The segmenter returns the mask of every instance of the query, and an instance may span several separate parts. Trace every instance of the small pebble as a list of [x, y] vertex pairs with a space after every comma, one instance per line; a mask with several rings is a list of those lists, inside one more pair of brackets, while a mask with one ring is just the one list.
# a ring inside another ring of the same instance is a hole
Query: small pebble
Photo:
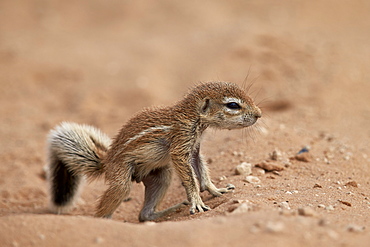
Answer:
[[277, 171], [275, 171], [271, 172], [275, 175], [281, 176], [279, 175], [281, 174]]
[[328, 221], [324, 219], [320, 219], [318, 222], [318, 225], [321, 226], [328, 226], [329, 225]]
[[360, 226], [352, 224], [351, 224], [347, 226], [347, 231], [352, 232], [362, 232], [366, 229], [365, 228], [364, 226]]
[[281, 159], [282, 155], [282, 153], [277, 149], [276, 149], [271, 153], [270, 154], [270, 159], [273, 160], [277, 161], [277, 160]]
[[286, 209], [290, 210], [291, 209], [288, 202], [281, 202], [280, 205], [280, 207]]
[[285, 193], [290, 195], [293, 194], [299, 193], [299, 191], [298, 190], [295, 190], [291, 191], [286, 191]]
[[40, 175], [42, 179], [47, 179], [47, 177], [49, 173], [49, 169], [47, 165], [46, 165], [44, 167], [43, 165], [42, 173], [41, 171]]
[[281, 208], [279, 212], [280, 215], [287, 216], [294, 216], [296, 215], [296, 211], [289, 210], [287, 209], [283, 209]]
[[337, 231], [331, 230], [329, 229], [327, 232], [328, 236], [332, 239], [338, 239], [340, 235], [336, 232]]
[[143, 223], [146, 225], [151, 226], [157, 225], [156, 224], [156, 222], [151, 221], [147, 221]]
[[316, 183], [313, 187], [314, 188], [322, 188], [322, 186]]
[[235, 170], [235, 174], [238, 175], [250, 175], [252, 172], [252, 166], [251, 164], [246, 162], [242, 162], [242, 163], [236, 166]]
[[333, 211], [334, 209], [335, 208], [331, 205], [327, 206], [324, 208], [328, 211]]
[[305, 153], [309, 152], [309, 147], [303, 147], [297, 154]]
[[262, 162], [255, 165], [255, 166], [263, 169], [268, 172], [279, 171], [285, 170], [283, 169], [285, 168], [281, 165], [275, 162], [268, 162], [264, 161]]
[[310, 162], [311, 160], [310, 154], [308, 152], [305, 152], [297, 154], [294, 158], [299, 161], [306, 162]]
[[266, 227], [266, 231], [272, 233], [278, 233], [283, 231], [285, 227], [284, 223], [279, 221], [278, 222], [274, 222], [271, 221], [267, 222]]
[[357, 189], [358, 185], [357, 182], [353, 181], [350, 181], [346, 183], [345, 186], [349, 186], [356, 187]]
[[283, 161], [283, 163], [285, 168], [289, 168], [292, 164], [291, 164], [290, 160], [287, 160]]
[[310, 207], [305, 207], [303, 208], [299, 208], [298, 210], [298, 214], [302, 216], [313, 217], [317, 215], [314, 209]]
[[325, 208], [325, 205], [324, 204], [320, 204], [319, 203], [318, 208]]
[[247, 203], [250, 201], [246, 199], [235, 199], [234, 198], [233, 203], [238, 203], [239, 204], [243, 203]]
[[338, 200], [339, 202], [347, 206], [351, 207], [353, 205], [351, 203], [346, 201]]
[[251, 206], [250, 206], [246, 203], [241, 203], [240, 206], [239, 206], [232, 211], [231, 214], [240, 214], [245, 213], [251, 210]]
[[252, 170], [252, 174], [257, 175], [264, 175], [265, 174], [265, 170], [261, 168], [257, 167], [253, 167]]
[[104, 242], [104, 239], [100, 237], [96, 237], [95, 239], [95, 243], [98, 244], [100, 244]]
[[243, 180], [246, 182], [254, 184], [258, 184], [262, 181], [257, 177], [253, 176], [248, 176]]
[[254, 225], [248, 230], [252, 233], [258, 233], [260, 231], [260, 227], [256, 225]]

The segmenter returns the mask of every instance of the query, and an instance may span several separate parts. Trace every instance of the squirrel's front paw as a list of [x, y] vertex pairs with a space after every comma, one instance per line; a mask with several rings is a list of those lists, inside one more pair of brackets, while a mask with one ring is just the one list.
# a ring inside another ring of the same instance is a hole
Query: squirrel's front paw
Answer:
[[190, 209], [190, 214], [194, 214], [197, 212], [195, 211], [202, 212], [207, 211], [212, 209], [206, 205], [202, 202], [200, 203], [192, 203]]
[[216, 188], [216, 187], [213, 189], [209, 189], [209, 191], [213, 196], [217, 197], [222, 195], [222, 194], [230, 192], [230, 191], [235, 189], [235, 186], [231, 184], [227, 184], [225, 188]]
[[231, 184], [227, 184], [226, 186], [226, 190], [228, 190], [225, 192], [229, 192], [230, 190], [234, 190], [236, 188], [235, 185]]

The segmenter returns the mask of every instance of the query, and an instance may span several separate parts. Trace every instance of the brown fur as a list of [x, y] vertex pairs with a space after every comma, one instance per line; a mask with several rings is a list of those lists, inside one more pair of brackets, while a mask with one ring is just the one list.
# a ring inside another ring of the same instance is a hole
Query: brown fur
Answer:
[[[180, 207], [181, 203], [163, 211], [156, 212], [156, 208], [163, 198], [171, 180], [173, 167], [181, 179], [185, 188], [191, 213], [202, 212], [210, 209], [203, 202], [199, 195], [200, 191], [206, 190], [216, 197], [229, 190], [225, 188], [217, 189], [211, 181], [207, 167], [200, 154], [200, 142], [202, 134], [207, 127], [226, 129], [243, 128], [254, 124], [261, 115], [261, 111], [246, 94], [243, 90], [235, 84], [222, 82], [213, 82], [199, 85], [190, 91], [183, 99], [172, 107], [146, 109], [135, 116], [124, 125], [101, 161], [100, 171], [105, 173], [105, 177], [109, 187], [100, 199], [96, 214], [99, 217], [110, 217], [123, 200], [128, 197], [132, 181], [143, 182], [146, 188], [144, 206], [140, 213], [139, 219], [142, 221], [151, 220], [164, 216]], [[233, 102], [237, 104], [238, 108], [233, 110], [233, 106], [226, 105]], [[100, 151], [105, 149], [100, 147]]]

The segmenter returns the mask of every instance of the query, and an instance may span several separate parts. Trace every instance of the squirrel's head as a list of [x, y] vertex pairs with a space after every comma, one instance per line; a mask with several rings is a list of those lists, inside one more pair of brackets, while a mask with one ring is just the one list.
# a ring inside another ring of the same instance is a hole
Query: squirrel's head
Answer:
[[202, 84], [193, 89], [194, 96], [198, 97], [198, 110], [200, 113], [200, 118], [202, 122], [211, 127], [226, 129], [235, 129], [247, 127], [253, 125], [261, 116], [261, 110], [256, 106], [251, 98], [247, 96], [246, 92], [235, 84], [223, 82], [213, 82]]

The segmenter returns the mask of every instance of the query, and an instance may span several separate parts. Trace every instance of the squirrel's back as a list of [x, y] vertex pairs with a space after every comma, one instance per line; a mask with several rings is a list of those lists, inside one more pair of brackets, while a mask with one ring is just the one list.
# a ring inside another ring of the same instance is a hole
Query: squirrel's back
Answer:
[[85, 176], [89, 178], [95, 178], [103, 174], [104, 168], [102, 161], [111, 143], [111, 139], [99, 130], [89, 125], [81, 125], [74, 123], [63, 122], [50, 132], [48, 139], [48, 179], [50, 184], [51, 204], [52, 210], [58, 213], [66, 212], [70, 206], [72, 206], [78, 194], [78, 189], [81, 182]]

